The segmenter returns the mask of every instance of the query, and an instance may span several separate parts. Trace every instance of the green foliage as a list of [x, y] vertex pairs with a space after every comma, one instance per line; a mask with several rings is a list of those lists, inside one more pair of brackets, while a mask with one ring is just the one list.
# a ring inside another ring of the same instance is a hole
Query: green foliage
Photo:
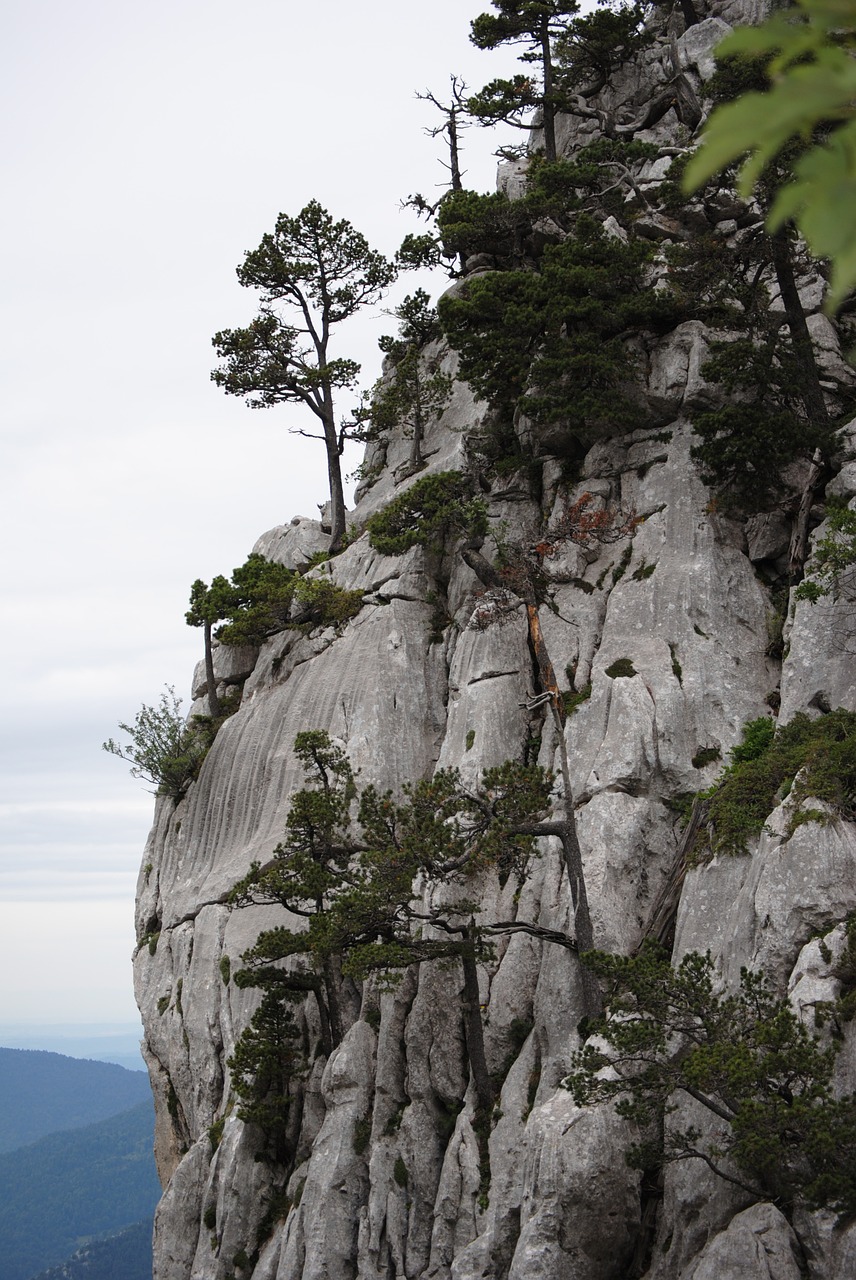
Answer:
[[703, 375], [732, 391], [739, 391], [750, 386], [755, 373], [760, 374], [752, 392], [755, 402], [726, 403], [717, 408], [693, 413], [692, 426], [702, 442], [692, 448], [693, 457], [702, 464], [702, 480], [723, 492], [732, 500], [754, 511], [765, 507], [781, 493], [783, 471], [792, 462], [811, 455], [818, 446], [828, 454], [831, 434], [825, 424], [810, 425], [776, 395], [777, 389], [766, 372], [783, 368], [770, 363], [770, 350], [736, 340], [711, 344], [712, 356], [702, 367]]
[[[234, 975], [238, 987], [259, 987], [265, 995], [257, 1018], [241, 1038], [232, 1067], [242, 1066], [246, 1083], [236, 1089], [245, 1100], [241, 1115], [283, 1132], [289, 1108], [286, 1092], [277, 1104], [267, 1076], [260, 1076], [271, 1037], [274, 1057], [286, 1052], [279, 1092], [295, 1074], [288, 1003], [313, 993], [321, 1028], [317, 1051], [328, 1055], [347, 1029], [342, 1012], [346, 979], [362, 980], [372, 973], [390, 975], [422, 961], [460, 961], [467, 995], [463, 1009], [467, 1051], [482, 1113], [489, 1119], [492, 1102], [478, 1003], [476, 959], [490, 955], [493, 935], [521, 931], [572, 947], [571, 939], [523, 920], [476, 922], [479, 904], [469, 887], [475, 874], [492, 869], [502, 885], [512, 876], [520, 887], [525, 880], [540, 834], [564, 834], [564, 824], [550, 817], [553, 776], [535, 764], [513, 761], [485, 770], [478, 782], [465, 786], [457, 770], [440, 769], [430, 778], [402, 786], [400, 799], [369, 786], [359, 789], [346, 756], [323, 730], [299, 733], [293, 750], [305, 769], [307, 786], [293, 795], [284, 839], [265, 866], [255, 863], [229, 896], [232, 905], [277, 904], [302, 921], [300, 929], [281, 925], [264, 930], [242, 957], [244, 967]], [[269, 1008], [286, 1022], [285, 1032], [276, 1022], [271, 1033], [259, 1020]], [[442, 892], [414, 895], [414, 885], [429, 883]]]
[[362, 1155], [368, 1148], [371, 1136], [372, 1128], [372, 1118], [370, 1114], [357, 1120], [354, 1129], [352, 1140], [353, 1151], [358, 1155]]
[[378, 1035], [381, 1026], [382, 1016], [380, 1008], [376, 1005], [371, 1005], [363, 1012], [363, 1019], [372, 1029]]
[[221, 643], [234, 646], [246, 645], [259, 646], [269, 636], [287, 626], [295, 587], [299, 575], [294, 571], [257, 553], [251, 553], [244, 564], [235, 568], [230, 582], [220, 575], [212, 581], [211, 592], [215, 591], [219, 609], [215, 622], [225, 622], [215, 634]]
[[618, 659], [607, 668], [605, 669], [605, 673], [610, 679], [627, 678], [633, 678], [637, 673], [631, 659], [626, 657]]
[[288, 1121], [293, 1100], [293, 1086], [303, 1074], [305, 1063], [297, 1042], [299, 1034], [289, 1002], [293, 998], [291, 994], [271, 987], [264, 992], [261, 1003], [236, 1044], [234, 1052], [228, 1063], [232, 1076], [232, 1086], [240, 1101], [237, 1111], [239, 1118], [262, 1128], [275, 1159], [285, 1164], [289, 1156]]
[[618, 562], [612, 572], [611, 580], [614, 587], [624, 576], [632, 558], [633, 550], [632, 546], [628, 545], [624, 550]]
[[409, 233], [403, 239], [399, 248], [396, 253], [396, 264], [403, 270], [417, 270], [425, 268], [434, 268], [441, 265], [443, 256], [441, 246], [436, 236], [429, 233], [423, 233], [419, 234]]
[[514, 1017], [507, 1028], [507, 1036], [509, 1048], [499, 1068], [493, 1076], [493, 1080], [496, 1092], [498, 1093], [511, 1068], [518, 1057], [533, 1028], [534, 1024], [531, 1018]]
[[[840, 982], [841, 988], [837, 998], [832, 1002], [822, 1004], [815, 1009], [818, 1025], [832, 1022], [833, 1032], [839, 1039], [843, 1039], [843, 1026], [856, 1016], [856, 913], [844, 921], [845, 929], [844, 945], [836, 963], [831, 968], [832, 975]], [[832, 952], [821, 939], [820, 947], [822, 956], [827, 964], [832, 963]]]
[[384, 376], [375, 384], [368, 407], [363, 412], [359, 438], [373, 441], [400, 426], [412, 440], [411, 463], [415, 468], [423, 463], [421, 448], [426, 429], [442, 413], [452, 393], [453, 379], [436, 368], [427, 367], [422, 352], [426, 344], [439, 335], [439, 322], [427, 294], [421, 289], [406, 298], [392, 313], [399, 321], [398, 337], [384, 335], [378, 344], [391, 363]]
[[128, 743], [122, 745], [111, 738], [102, 744], [102, 749], [131, 764], [131, 776], [154, 784], [157, 794], [167, 795], [178, 802], [198, 773], [208, 747], [195, 727], [186, 723], [180, 711], [181, 703], [171, 686], [167, 686], [157, 706], [143, 705], [132, 725], [120, 721], [119, 728], [130, 738]]
[[438, 1098], [439, 1112], [435, 1120], [436, 1131], [444, 1144], [448, 1142], [454, 1132], [458, 1117], [464, 1105], [463, 1099], [453, 1099], [449, 1100]]
[[233, 646], [259, 646], [272, 635], [289, 627], [309, 623], [316, 625], [340, 625], [356, 615], [362, 604], [362, 593], [341, 589], [328, 577], [305, 576], [257, 553], [251, 553], [245, 563], [234, 570], [230, 581], [219, 575], [208, 589], [200, 580], [193, 584], [190, 610], [186, 616], [190, 625], [200, 625], [194, 619], [200, 617], [202, 608], [207, 608], [209, 621], [224, 623], [215, 633], [221, 643]]
[[471, 23], [471, 40], [479, 49], [492, 50], [509, 43], [523, 48], [518, 60], [526, 64], [526, 72], [492, 81], [467, 101], [467, 111], [485, 126], [503, 122], [529, 131], [532, 111], [540, 109], [544, 138], [544, 150], [549, 161], [556, 159], [555, 118], [559, 111], [574, 111], [576, 94], [589, 96], [605, 85], [613, 71], [647, 43], [649, 38], [643, 26], [647, 8], [644, 4], [602, 1], [598, 11], [580, 16], [578, 0], [491, 0], [495, 14], [483, 13]]
[[677, 656], [677, 646], [670, 642], [669, 645], [672, 671], [679, 684], [682, 685], [683, 681], [683, 671], [682, 666]]
[[714, 174], [748, 154], [738, 176], [738, 189], [747, 198], [766, 172], [796, 140], [813, 139], [789, 165], [788, 181], [781, 186], [768, 216], [768, 227], [773, 231], [792, 217], [816, 257], [830, 259], [833, 270], [828, 309], [836, 309], [856, 284], [856, 238], [847, 212], [856, 198], [856, 67], [852, 55], [856, 30], [856, 11], [852, 0], [798, 0], [794, 7], [773, 13], [761, 26], [743, 28], [731, 34], [718, 48], [718, 55], [769, 59], [770, 88], [747, 92], [714, 112], [706, 128], [702, 146], [686, 170], [686, 189], [694, 190]]
[[563, 692], [562, 696], [564, 708], [566, 715], [571, 715], [586, 701], [590, 699], [593, 686], [589, 683], [578, 691], [574, 690], [570, 690]]
[[[486, 771], [476, 792], [466, 791], [456, 770], [441, 770], [431, 779], [404, 786], [402, 803], [370, 786], [357, 795], [349, 764], [324, 733], [300, 734], [296, 743], [309, 767], [310, 786], [295, 794], [287, 821], [287, 836], [264, 871], [256, 865], [232, 892], [233, 901], [275, 901], [308, 920], [301, 932], [280, 928], [265, 931], [243, 958], [246, 968], [235, 976], [240, 986], [271, 981], [270, 964], [289, 955], [308, 955], [320, 970], [329, 955], [340, 955], [344, 973], [361, 978], [375, 969], [394, 970], [418, 961], [458, 954], [466, 925], [455, 925], [478, 909], [467, 897], [450, 895], [434, 912], [444, 923], [445, 937], [420, 937], [412, 928], [414, 920], [430, 921], [433, 915], [421, 915], [412, 897], [414, 880], [420, 875], [451, 884], [485, 866], [496, 866], [501, 876], [524, 876], [534, 849], [532, 836], [514, 834], [516, 826], [536, 819], [549, 804], [550, 778], [537, 766], [510, 762]], [[348, 838], [351, 801], [357, 805], [356, 840]]]
[[[240, 285], [260, 291], [261, 312], [247, 329], [221, 331], [212, 341], [225, 365], [212, 372], [212, 380], [229, 394], [242, 395], [253, 409], [285, 402], [302, 403], [323, 418], [323, 391], [352, 387], [360, 367], [349, 359], [319, 359], [307, 339], [317, 338], [326, 347], [327, 329], [351, 317], [364, 306], [377, 304], [398, 273], [382, 255], [370, 249], [365, 238], [346, 221], [335, 222], [317, 201], [310, 201], [295, 218], [280, 213], [273, 233], [266, 234], [256, 250], [247, 252], [237, 272]], [[290, 323], [278, 317], [278, 306], [293, 318]]]
[[641, 565], [637, 568], [631, 576], [632, 581], [641, 582], [646, 580], [652, 576], [656, 569], [656, 562], [649, 564], [644, 559]]
[[458, 295], [441, 298], [438, 310], [446, 337], [461, 359], [461, 374], [478, 397], [509, 417], [517, 410], [538, 423], [565, 421], [587, 441], [602, 432], [611, 433], [639, 419], [639, 408], [626, 388], [638, 380], [638, 371], [622, 339], [629, 328], [659, 326], [671, 313], [671, 303], [647, 286], [644, 269], [651, 256], [651, 247], [640, 240], [609, 238], [595, 219], [580, 214], [572, 233], [559, 243], [545, 247], [538, 271], [518, 270], [489, 273], [469, 278]]
[[[541, 108], [545, 149], [548, 159], [556, 159], [554, 119], [561, 102], [554, 86], [552, 42], [563, 30], [566, 20], [578, 13], [579, 4], [574, 0], [491, 0], [496, 14], [481, 13], [471, 24], [471, 40], [479, 49], [492, 50], [506, 44], [522, 45], [524, 50], [519, 60], [527, 64], [527, 73], [492, 81], [466, 102], [468, 112], [483, 124], [490, 125], [501, 121], [526, 130], [530, 128], [529, 113], [536, 108]], [[528, 69], [535, 65], [539, 68], [537, 74]]]
[[465, 259], [475, 254], [487, 254], [500, 259], [505, 259], [521, 252], [523, 238], [530, 226], [531, 220], [526, 206], [510, 200], [502, 193], [480, 194], [467, 190], [449, 193], [440, 206], [438, 212], [438, 228], [444, 254], [449, 257], [459, 256]]
[[742, 741], [730, 751], [730, 758], [732, 765], [739, 765], [758, 759], [764, 755], [772, 745], [775, 735], [775, 721], [769, 716], [761, 716], [755, 720], [747, 722], [743, 729]]
[[769, 238], [760, 234], [742, 237], [736, 245], [727, 245], [723, 236], [712, 233], [693, 237], [669, 250], [670, 280], [679, 312], [727, 335], [712, 340], [701, 371], [705, 379], [721, 389], [721, 403], [693, 411], [692, 426], [699, 439], [692, 454], [702, 465], [702, 478], [732, 500], [757, 511], [780, 495], [784, 470], [796, 460], [810, 458], [817, 447], [828, 456], [833, 444], [833, 434], [825, 410], [811, 398], [810, 386], [818, 380], [810, 352], [795, 343], [789, 323], [783, 323], [782, 313], [771, 310], [767, 280], [776, 274], [774, 258], [785, 271], [795, 251], [784, 243], [775, 251]]
[[225, 986], [229, 985], [231, 977], [231, 963], [230, 958], [227, 954], [223, 954], [219, 962], [219, 968], [222, 981]]
[[372, 427], [378, 432], [385, 433], [397, 427], [403, 428], [405, 433], [416, 442], [414, 452], [419, 454], [417, 461], [422, 462], [420, 448], [426, 428], [441, 415], [452, 394], [453, 378], [439, 370], [430, 373], [422, 364], [418, 347], [410, 345], [395, 364], [386, 381], [377, 384], [371, 410]]
[[599, 0], [599, 7], [586, 14], [572, 17], [555, 42], [556, 80], [566, 95], [578, 93], [590, 96], [605, 85], [616, 70], [654, 41], [654, 31], [645, 25], [651, 6], [646, 3], [624, 3], [619, 0]]
[[[522, 881], [535, 850], [533, 825], [549, 806], [552, 778], [539, 767], [512, 762], [485, 771], [477, 788], [465, 789], [456, 770], [439, 770], [433, 778], [405, 786], [400, 802], [370, 786], [359, 792], [345, 754], [322, 731], [307, 731], [297, 736], [294, 749], [306, 772], [307, 786], [293, 796], [284, 839], [265, 868], [255, 863], [230, 895], [233, 904], [277, 903], [305, 921], [301, 930], [280, 926], [264, 930], [242, 958], [244, 967], [234, 975], [238, 987], [260, 987], [265, 994], [260, 1011], [239, 1042], [232, 1067], [244, 1074], [236, 1089], [244, 1101], [241, 1116], [261, 1124], [281, 1155], [289, 1104], [286, 1086], [300, 1068], [291, 1041], [295, 1033], [287, 1003], [314, 992], [321, 1022], [321, 1050], [328, 1053], [344, 1032], [340, 1013], [342, 978], [363, 979], [373, 971], [390, 974], [424, 960], [462, 960], [465, 972], [473, 975], [476, 955], [487, 953], [490, 925], [476, 925], [477, 904], [466, 891], [468, 878], [481, 869], [495, 867], [502, 881], [512, 875]], [[425, 903], [413, 895], [417, 878], [446, 886], [442, 896]], [[466, 1033], [471, 1062], [483, 1061], [483, 1050], [473, 1048], [480, 1024]], [[277, 1015], [270, 1027], [261, 1021], [263, 1015]], [[286, 969], [278, 962], [296, 958]]]
[[[217, 1150], [221, 1142], [225, 1126], [225, 1117], [221, 1117], [210, 1125], [208, 1129], [208, 1135], [212, 1150], [212, 1154]], [[212, 1227], [215, 1223], [205, 1224]]]
[[693, 768], [701, 770], [709, 764], [721, 759], [721, 749], [717, 746], [710, 746], [708, 747], [700, 747], [691, 760]]
[[709, 846], [712, 853], [745, 854], [748, 841], [758, 836], [782, 789], [797, 781], [788, 794], [795, 813], [804, 799], [813, 797], [829, 805], [834, 815], [850, 816], [856, 802], [856, 713], [840, 709], [813, 720], [801, 712], [774, 732], [771, 718], [763, 717], [746, 725], [743, 743], [731, 752], [731, 761], [707, 796], [709, 803]]
[[856, 513], [847, 507], [829, 506], [826, 511], [826, 530], [823, 537], [817, 541], [813, 548], [811, 561], [807, 576], [797, 589], [796, 598], [814, 603], [825, 597], [852, 599], [856, 593], [853, 571], [856, 560]]
[[417, 289], [413, 294], [405, 296], [403, 300], [390, 314], [399, 321], [397, 336], [384, 335], [378, 342], [380, 350], [395, 361], [399, 360], [413, 347], [421, 348], [439, 336], [440, 331], [435, 309], [430, 303], [430, 297], [423, 289]]
[[472, 481], [462, 472], [448, 471], [425, 476], [416, 482], [380, 512], [370, 517], [367, 528], [371, 545], [384, 554], [401, 554], [417, 545], [433, 550], [441, 550], [447, 538], [454, 535], [469, 537], [483, 536], [487, 529], [487, 510], [483, 500], [474, 497]]
[[346, 590], [337, 586], [329, 577], [301, 577], [294, 585], [294, 599], [302, 608], [294, 620], [295, 622], [310, 621], [315, 625], [330, 626], [342, 625], [357, 615], [363, 605], [363, 593], [359, 590]]
[[601, 138], [578, 151], [571, 159], [564, 158], [547, 161], [541, 154], [531, 157], [526, 171], [526, 192], [512, 201], [503, 193], [480, 194], [467, 190], [450, 192], [438, 208], [438, 229], [445, 253], [466, 259], [477, 253], [493, 258], [496, 266], [504, 268], [536, 265], [543, 252], [542, 236], [536, 225], [548, 219], [564, 232], [572, 231], [579, 211], [592, 210], [623, 215], [624, 191], [611, 192], [619, 175], [623, 176], [635, 164], [658, 158], [658, 148], [639, 142]]
[[200, 579], [195, 580], [191, 587], [189, 608], [185, 615], [185, 620], [189, 626], [198, 627], [207, 625], [212, 626], [228, 616], [234, 605], [235, 588], [221, 574], [212, 579], [210, 587]]
[[408, 1173], [407, 1168], [400, 1154], [396, 1159], [393, 1170], [394, 1179], [397, 1185], [402, 1188], [406, 1188], [408, 1181]]
[[[641, 1128], [642, 1140], [629, 1147], [628, 1158], [634, 1167], [649, 1168], [669, 1160], [700, 1158], [717, 1173], [741, 1184], [754, 1194], [788, 1206], [798, 1199], [810, 1206], [852, 1212], [856, 1207], [856, 1100], [851, 1096], [836, 1100], [831, 1087], [835, 1049], [823, 1047], [794, 1014], [787, 1001], [776, 999], [764, 978], [743, 969], [739, 993], [721, 997], [714, 994], [715, 974], [710, 957], [690, 952], [674, 970], [664, 952], [647, 947], [634, 958], [588, 953], [585, 960], [606, 985], [604, 1013], [590, 1024], [589, 1032], [597, 1037], [574, 1056], [573, 1070], [566, 1082], [579, 1106], [615, 1099], [619, 1114]], [[720, 1121], [709, 1137], [693, 1126], [682, 1128], [674, 1121], [675, 1093], [690, 1095]], [[663, 1135], [662, 1117], [673, 1113]], [[608, 1079], [601, 1073], [612, 1066]]]

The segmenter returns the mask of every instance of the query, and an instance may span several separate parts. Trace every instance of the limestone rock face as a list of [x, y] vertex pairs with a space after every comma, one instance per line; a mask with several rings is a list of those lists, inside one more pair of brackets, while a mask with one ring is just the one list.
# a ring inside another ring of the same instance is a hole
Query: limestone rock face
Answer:
[[798, 1242], [786, 1219], [775, 1207], [769, 1204], [758, 1204], [734, 1217], [726, 1230], [717, 1235], [704, 1249], [698, 1259], [681, 1275], [681, 1280], [738, 1280], [750, 1276], [763, 1280], [799, 1280], [803, 1273]]
[[[290, 1162], [272, 1162], [262, 1131], [241, 1119], [229, 1061], [260, 1000], [233, 977], [261, 931], [300, 923], [275, 906], [232, 907], [228, 893], [254, 861], [266, 862], [282, 839], [292, 797], [304, 782], [293, 739], [303, 729], [325, 730], [347, 754], [360, 783], [395, 792], [441, 768], [457, 768], [466, 786], [506, 759], [538, 761], [561, 780], [565, 754], [597, 947], [630, 953], [669, 909], [675, 956], [710, 950], [724, 989], [736, 987], [742, 965], [763, 971], [803, 1017], [843, 993], [848, 919], [856, 909], [856, 824], [808, 799], [802, 823], [782, 794], [746, 854], [681, 865], [682, 812], [693, 795], [712, 785], [749, 720], [856, 707], [852, 652], [853, 607], [844, 596], [816, 605], [785, 598], [791, 507], [742, 519], [717, 506], [693, 455], [692, 414], [720, 403], [703, 370], [714, 335], [697, 319], [686, 322], [632, 339], [641, 379], [637, 420], [582, 446], [562, 423], [541, 440], [523, 419], [514, 423], [529, 465], [479, 468], [492, 530], [481, 551], [495, 560], [498, 542], [533, 544], [578, 500], [627, 518], [621, 536], [561, 546], [549, 561], [540, 627], [569, 712], [561, 740], [543, 699], [523, 601], [488, 594], [455, 544], [388, 557], [371, 548], [364, 522], [427, 473], [466, 468], [472, 444], [496, 426], [460, 378], [443, 413], [425, 429], [424, 469], [414, 473], [404, 430], [368, 447], [346, 551], [311, 570], [362, 596], [362, 609], [347, 625], [281, 630], [257, 650], [215, 650], [217, 684], [240, 690], [240, 707], [221, 726], [198, 776], [179, 803], [160, 796], [138, 883], [135, 980], [157, 1113], [156, 1154], [164, 1191], [155, 1226], [155, 1280], [752, 1280], [845, 1280], [856, 1264], [856, 1229], [797, 1206], [791, 1220], [690, 1161], [667, 1167], [659, 1187], [627, 1167], [628, 1127], [610, 1106], [579, 1110], [563, 1084], [580, 1043], [584, 990], [576, 951], [534, 935], [573, 936], [575, 917], [558, 839], [544, 838], [521, 886], [484, 869], [466, 883], [486, 919], [534, 926], [497, 937], [478, 965], [479, 1003], [495, 1109], [483, 1116], [470, 1072], [458, 961], [411, 966], [396, 985], [343, 983], [343, 1037], [328, 1056], [322, 1052], [317, 1008], [308, 997], [297, 1015], [305, 1062], [289, 1115]], [[594, 99], [601, 115], [623, 127], [670, 85], [702, 100], [717, 39], [736, 22], [761, 16], [762, 0], [726, 0], [685, 31], [679, 16], [665, 19], [653, 42]], [[261, 535], [254, 550], [302, 570], [328, 542], [320, 521], [300, 516]], [[846, 379], [833, 326], [818, 312], [818, 275], [799, 279], [825, 375]], [[757, 216], [723, 190], [699, 216], [701, 230], [738, 238]], [[652, 216], [636, 192], [636, 231], [658, 243], [689, 235], [688, 225]], [[670, 151], [686, 145], [686, 126], [669, 110], [637, 135]], [[597, 135], [592, 113], [560, 121], [559, 142], [569, 153]], [[856, 1029], [844, 1027], [835, 1089], [856, 1088]], [[437, 341], [422, 354], [427, 366], [456, 377], [458, 358]], [[844, 461], [828, 492], [856, 503], [856, 465]], [[664, 179], [668, 155], [640, 167], [641, 192]], [[512, 198], [525, 187], [525, 166], [508, 165], [501, 179]], [[191, 691], [204, 713], [205, 670], [198, 666]], [[423, 905], [441, 890], [431, 882], [413, 886]], [[651, 287], [665, 279], [665, 258], [658, 247]], [[694, 1102], [680, 1105], [701, 1127], [709, 1121]]]

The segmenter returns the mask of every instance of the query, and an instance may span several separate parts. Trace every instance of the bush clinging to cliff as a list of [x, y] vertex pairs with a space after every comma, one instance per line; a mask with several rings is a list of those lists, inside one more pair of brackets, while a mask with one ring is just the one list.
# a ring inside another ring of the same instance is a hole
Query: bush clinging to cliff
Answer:
[[483, 536], [487, 531], [487, 511], [484, 501], [473, 496], [471, 480], [463, 472], [447, 471], [423, 477], [368, 521], [370, 543], [376, 550], [389, 555], [400, 554], [417, 545], [433, 550], [441, 550], [446, 537], [454, 533], [468, 537]]

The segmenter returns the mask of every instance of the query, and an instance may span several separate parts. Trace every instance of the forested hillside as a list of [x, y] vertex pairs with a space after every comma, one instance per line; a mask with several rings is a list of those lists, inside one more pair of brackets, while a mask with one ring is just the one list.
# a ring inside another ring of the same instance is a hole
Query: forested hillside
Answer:
[[44, 1051], [0, 1048], [0, 1097], [14, 1101], [14, 1105], [5, 1107], [0, 1115], [0, 1153], [13, 1150], [59, 1130], [75, 1129], [116, 1114], [148, 1099], [150, 1092], [147, 1080], [141, 1074], [113, 1064], [69, 1057]]
[[0, 1238], [4, 1242], [0, 1270], [1, 1280], [28, 1280], [39, 1271], [66, 1260], [86, 1239], [121, 1230], [150, 1216], [158, 1198], [159, 1188], [152, 1155], [152, 1106], [150, 1100], [105, 1120], [68, 1132], [52, 1134], [31, 1145], [0, 1156]]

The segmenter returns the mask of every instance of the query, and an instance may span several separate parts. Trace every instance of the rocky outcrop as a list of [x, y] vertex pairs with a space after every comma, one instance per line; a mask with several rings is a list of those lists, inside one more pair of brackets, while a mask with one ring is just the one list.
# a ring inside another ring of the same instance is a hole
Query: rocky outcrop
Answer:
[[[385, 557], [360, 532], [367, 518], [408, 485], [409, 440], [393, 436], [370, 451], [347, 549], [318, 571], [364, 596], [359, 615], [342, 627], [282, 631], [257, 650], [217, 650], [215, 678], [242, 689], [239, 710], [222, 725], [197, 780], [178, 804], [161, 797], [139, 877], [135, 977], [157, 1110], [157, 1160], [165, 1192], [156, 1219], [155, 1280], [620, 1280], [646, 1272], [651, 1280], [836, 1279], [852, 1271], [856, 1233], [823, 1212], [786, 1219], [773, 1204], [753, 1204], [693, 1163], [668, 1168], [653, 1231], [656, 1192], [625, 1164], [626, 1129], [611, 1107], [579, 1110], [562, 1084], [580, 1040], [582, 987], [576, 954], [522, 932], [502, 939], [479, 973], [487, 1059], [498, 1093], [489, 1133], [480, 1130], [465, 1051], [459, 971], [441, 963], [414, 966], [392, 990], [354, 990], [347, 1034], [329, 1058], [316, 1057], [303, 1080], [296, 1160], [285, 1187], [278, 1167], [259, 1159], [261, 1135], [237, 1118], [228, 1062], [259, 998], [230, 979], [242, 953], [283, 914], [270, 907], [229, 908], [226, 895], [254, 859], [265, 861], [282, 837], [292, 793], [303, 782], [292, 744], [301, 729], [325, 729], [345, 750], [361, 781], [392, 789], [452, 765], [471, 783], [483, 768], [526, 754], [561, 774], [556, 730], [542, 704], [522, 607], [491, 628], [474, 625], [484, 587], [454, 549]], [[541, 623], [561, 688], [581, 694], [564, 730], [596, 944], [627, 953], [644, 938], [681, 851], [680, 804], [713, 781], [746, 723], [781, 705], [781, 717], [856, 705], [851, 661], [840, 640], [852, 628], [848, 604], [786, 604], [783, 645], [770, 642], [784, 620], [776, 586], [790, 530], [781, 516], [748, 523], [718, 514], [691, 454], [690, 415], [713, 395], [701, 372], [710, 334], [692, 320], [639, 348], [645, 375], [636, 427], [592, 444], [577, 470], [558, 450], [538, 454], [539, 486], [527, 471], [490, 478], [491, 527], [507, 536], [538, 530], [582, 494], [639, 518], [623, 540], [560, 552]], [[675, 929], [675, 955], [710, 950], [727, 985], [744, 965], [764, 969], [799, 1009], [834, 996], [844, 920], [856, 909], [856, 827], [841, 820], [791, 826], [785, 804], [746, 857], [718, 857], [686, 870]], [[701, 96], [717, 39], [747, 8], [736, 0], [682, 34], [673, 23], [602, 96], [601, 107], [621, 120], [678, 71]], [[520, 893], [485, 871], [476, 887], [486, 913], [573, 933], [573, 917], [558, 842], [546, 838]], [[423, 450], [430, 473], [464, 465], [467, 436], [482, 427], [485, 411], [460, 380], [443, 415], [428, 428]], [[303, 567], [326, 542], [319, 523], [300, 517], [261, 536], [256, 550], [287, 565]], [[685, 128], [671, 113], [643, 133], [644, 139], [673, 144]], [[589, 119], [564, 122], [563, 145], [575, 145], [596, 126]], [[849, 1032], [839, 1085], [854, 1088], [856, 1058]], [[856, 493], [852, 462], [831, 483], [849, 501]], [[454, 375], [456, 358], [438, 347], [429, 353]], [[816, 328], [828, 362], [834, 360], [826, 321]], [[192, 695], [205, 698], [205, 668], [197, 668]]]

